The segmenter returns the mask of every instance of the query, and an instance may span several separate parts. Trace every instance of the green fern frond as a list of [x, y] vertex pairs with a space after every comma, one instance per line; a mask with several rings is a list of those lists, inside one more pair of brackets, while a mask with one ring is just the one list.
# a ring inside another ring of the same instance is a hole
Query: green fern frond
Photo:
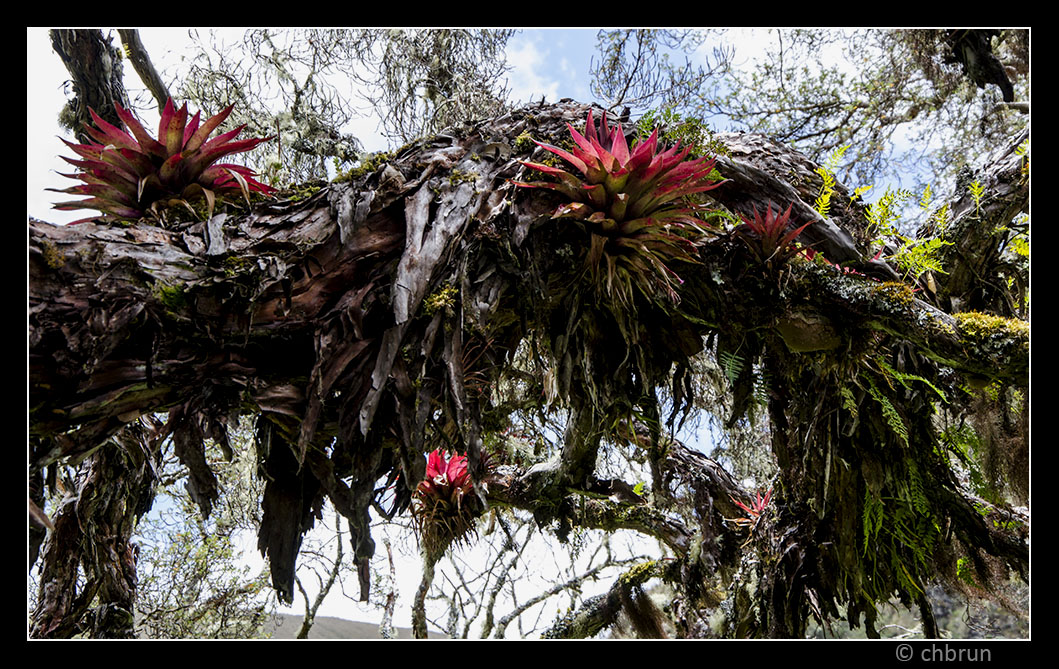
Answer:
[[890, 401], [877, 387], [873, 379], [869, 377], [867, 379], [869, 386], [868, 390], [874, 400], [880, 404], [883, 415], [889, 427], [901, 440], [907, 446], [909, 443], [907, 429], [900, 415], [894, 406]]
[[894, 224], [898, 218], [898, 211], [903, 204], [913, 197], [912, 193], [905, 189], [892, 189], [888, 187], [879, 200], [867, 206], [866, 215], [873, 229], [880, 234], [890, 234], [896, 231]]
[[976, 212], [980, 210], [981, 199], [984, 194], [984, 188], [978, 179], [970, 184], [968, 188], [970, 193], [975, 200]]
[[827, 159], [824, 164], [816, 168], [816, 173], [821, 176], [823, 182], [820, 193], [814, 203], [814, 207], [821, 216], [827, 216], [830, 208], [830, 201], [835, 189], [835, 177], [834, 173], [844, 154], [851, 146], [847, 144], [834, 150]]
[[930, 184], [927, 184], [921, 197], [919, 205], [921, 209], [925, 211], [929, 211], [932, 195], [932, 190]]
[[718, 356], [719, 362], [724, 373], [730, 384], [735, 382], [741, 374], [745, 364], [745, 359], [734, 353], [726, 351], [721, 351]]
[[946, 403], [948, 402], [946, 394], [927, 379], [921, 376], [897, 371], [893, 368], [884, 360], [878, 359], [877, 361], [882, 369], [891, 377], [900, 382], [903, 387], [910, 390], [912, 389], [908, 382], [920, 382], [926, 385], [939, 395], [941, 400]]
[[929, 223], [933, 223], [938, 231], [944, 230], [947, 226], [951, 219], [951, 215], [948, 203], [945, 203], [934, 212], [928, 221]]
[[912, 460], [908, 460], [908, 492], [909, 500], [913, 508], [921, 514], [928, 515], [930, 510], [930, 505], [929, 500], [926, 494], [922, 477], [917, 467]]
[[865, 555], [868, 553], [869, 544], [877, 537], [878, 533], [881, 528], [884, 515], [884, 508], [882, 500], [873, 495], [870, 490], [866, 489], [863, 506], [862, 517], [863, 544], [862, 551]]
[[853, 193], [850, 197], [850, 201], [853, 202], [859, 199], [866, 193], [873, 188], [872, 184], [855, 188]]
[[857, 417], [857, 405], [851, 390], [844, 386], [839, 389], [840, 396], [842, 399], [842, 408], [846, 410], [855, 418]]

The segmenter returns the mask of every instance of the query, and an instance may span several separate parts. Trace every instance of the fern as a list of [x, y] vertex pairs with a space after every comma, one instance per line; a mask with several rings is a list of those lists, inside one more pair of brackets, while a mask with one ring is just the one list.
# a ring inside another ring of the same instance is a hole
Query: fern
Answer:
[[856, 402], [852, 392], [846, 387], [844, 386], [839, 389], [839, 393], [842, 399], [842, 408], [848, 411], [853, 416], [854, 420], [858, 415]]
[[925, 211], [929, 211], [932, 195], [932, 190], [930, 184], [927, 184], [921, 197], [919, 205], [921, 209]]
[[767, 406], [769, 398], [769, 391], [771, 383], [769, 376], [766, 370], [759, 367], [755, 379], [753, 394], [755, 401], [764, 406]]
[[1025, 234], [1020, 234], [1012, 238], [1010, 245], [1011, 248], [1014, 253], [1019, 256], [1028, 259], [1030, 250], [1029, 243], [1029, 237]]
[[873, 188], [872, 184], [855, 188], [853, 193], [850, 197], [850, 201], [851, 203], [861, 198], [866, 193]]
[[823, 180], [820, 193], [815, 201], [814, 206], [818, 213], [825, 217], [828, 215], [830, 207], [830, 201], [835, 189], [835, 177], [834, 172], [842, 158], [843, 154], [850, 148], [850, 144], [835, 149], [822, 166], [817, 167], [815, 171]]
[[720, 351], [718, 358], [723, 371], [730, 384], [734, 384], [741, 374], [746, 361], [737, 354], [726, 351]]
[[970, 184], [968, 188], [970, 193], [974, 199], [976, 208], [976, 213], [980, 213], [981, 200], [984, 194], [984, 188], [978, 179], [974, 179], [976, 180]]
[[904, 243], [891, 257], [902, 271], [906, 279], [915, 280], [924, 273], [928, 271], [941, 274], [947, 274], [938, 255], [941, 248], [952, 245], [952, 243], [936, 237], [922, 240], [907, 239], [902, 237]]
[[908, 466], [907, 489], [909, 501], [914, 509], [919, 513], [925, 516], [929, 515], [930, 507], [929, 500], [926, 494], [922, 477], [918, 469], [913, 460], [907, 460]]
[[900, 415], [894, 406], [886, 396], [878, 389], [871, 377], [867, 378], [869, 386], [869, 392], [873, 398], [880, 404], [883, 415], [889, 427], [901, 440], [907, 447], [909, 443], [907, 429]]
[[928, 223], [933, 223], [938, 231], [944, 230], [948, 225], [951, 219], [951, 214], [949, 208], [948, 203], [945, 203], [932, 214], [928, 220]]
[[892, 189], [888, 187], [879, 200], [867, 206], [866, 215], [873, 229], [879, 234], [892, 234], [896, 232], [895, 224], [898, 219], [898, 211], [903, 204], [913, 197], [912, 193], [905, 189]]
[[1028, 177], [1029, 167], [1029, 140], [1027, 139], [1016, 148], [1016, 155], [1022, 158], [1021, 173], [1023, 177]]
[[[939, 257], [941, 249], [952, 243], [936, 237], [922, 239], [909, 237], [900, 233], [896, 226], [899, 209], [913, 197], [912, 192], [904, 189], [893, 190], [888, 188], [882, 197], [876, 202], [868, 206], [866, 214], [874, 232], [881, 237], [875, 243], [879, 248], [886, 244], [885, 237], [898, 244], [897, 250], [886, 258], [895, 262], [902, 271], [905, 279], [915, 281], [924, 273], [929, 272], [947, 274]], [[949, 211], [946, 204], [931, 215], [927, 222], [934, 222], [938, 230], [944, 229], [949, 221]], [[928, 184], [919, 200], [919, 207], [924, 210], [929, 210], [932, 200], [932, 190]]]
[[891, 377], [897, 380], [904, 388], [912, 390], [908, 382], [913, 381], [924, 383], [934, 391], [940, 397], [943, 402], [948, 403], [947, 397], [944, 392], [928, 380], [923, 377], [917, 375], [897, 371], [882, 359], [878, 359], [877, 361], [881, 368]]
[[869, 544], [877, 537], [878, 533], [881, 528], [884, 515], [884, 507], [882, 501], [866, 489], [862, 514], [863, 546], [862, 551], [864, 555], [868, 553]]

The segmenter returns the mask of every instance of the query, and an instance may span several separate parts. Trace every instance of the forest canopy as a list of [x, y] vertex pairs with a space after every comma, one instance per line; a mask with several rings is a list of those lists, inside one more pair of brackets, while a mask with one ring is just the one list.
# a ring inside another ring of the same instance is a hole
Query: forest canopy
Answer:
[[[741, 42], [720, 31], [609, 30], [582, 34], [595, 43], [588, 100], [511, 99], [508, 61], [518, 30], [274, 30], [256, 29], [232, 44], [199, 30], [196, 57], [160, 74], [138, 31], [52, 30], [47, 36], [70, 76], [63, 143], [30, 149], [62, 153], [68, 168], [55, 205], [83, 217], [68, 226], [28, 217], [29, 636], [36, 638], [255, 637], [274, 601], [304, 603], [304, 635], [332, 587], [379, 613], [384, 637], [398, 625], [460, 637], [806, 638], [855, 635], [945, 638], [954, 600], [1005, 612], [1005, 622], [955, 635], [1026, 636], [1029, 568], [1029, 30], [762, 30], [756, 60], [740, 61]], [[369, 154], [348, 126], [365, 101], [379, 116], [390, 148]], [[237, 569], [239, 532], [252, 532], [268, 571], [257, 578]], [[399, 588], [394, 558], [414, 554], [417, 588]], [[411, 617], [394, 620], [399, 600]]]

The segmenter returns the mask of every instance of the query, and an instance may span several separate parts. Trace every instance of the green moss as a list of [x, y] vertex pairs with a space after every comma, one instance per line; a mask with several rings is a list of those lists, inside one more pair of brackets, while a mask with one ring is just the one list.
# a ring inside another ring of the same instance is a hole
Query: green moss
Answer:
[[478, 173], [456, 169], [455, 169], [450, 173], [449, 180], [450, 185], [455, 186], [461, 183], [472, 183], [476, 182], [478, 178]]
[[535, 146], [534, 141], [528, 132], [524, 130], [514, 141], [514, 148], [517, 153], [531, 153]]
[[242, 257], [235, 255], [229, 255], [222, 263], [224, 273], [227, 278], [232, 278], [239, 275], [254, 266], [254, 263]]
[[639, 563], [623, 573], [620, 577], [620, 581], [625, 584], [632, 585], [641, 585], [655, 575], [655, 571], [657, 564], [657, 560], [647, 560], [647, 561]]
[[1028, 322], [1016, 319], [1010, 319], [978, 312], [961, 312], [954, 315], [962, 332], [976, 338], [989, 338], [995, 336], [1000, 336], [1006, 338], [1015, 338], [1028, 337]]
[[879, 283], [872, 288], [873, 292], [883, 296], [888, 300], [896, 303], [902, 306], [907, 306], [911, 304], [914, 299], [914, 292], [911, 286], [901, 282], [892, 281]]
[[458, 289], [451, 285], [446, 285], [439, 290], [425, 298], [423, 302], [423, 308], [426, 315], [433, 316], [438, 310], [443, 309], [450, 312], [458, 294]]
[[332, 183], [338, 183], [354, 181], [371, 173], [376, 170], [392, 158], [394, 154], [387, 152], [378, 152], [367, 156], [362, 159], [359, 165], [345, 172], [339, 172]]
[[310, 182], [303, 184], [293, 185], [288, 188], [282, 190], [280, 194], [289, 201], [298, 202], [306, 200], [317, 194], [322, 188], [322, 182]]
[[55, 245], [50, 240], [42, 240], [41, 245], [41, 252], [43, 260], [48, 267], [54, 270], [60, 269], [65, 263], [65, 258]]
[[181, 311], [187, 307], [187, 297], [184, 288], [163, 283], [158, 283], [153, 291], [155, 296], [169, 311]]

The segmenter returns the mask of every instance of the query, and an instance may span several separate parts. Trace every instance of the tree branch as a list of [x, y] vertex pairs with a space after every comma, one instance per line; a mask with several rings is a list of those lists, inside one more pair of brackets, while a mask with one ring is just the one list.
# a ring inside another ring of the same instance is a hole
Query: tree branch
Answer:
[[130, 29], [118, 29], [118, 33], [121, 39], [129, 60], [142, 81], [155, 99], [160, 113], [162, 112], [170, 95], [167, 87], [156, 70], [140, 38], [138, 30]]

